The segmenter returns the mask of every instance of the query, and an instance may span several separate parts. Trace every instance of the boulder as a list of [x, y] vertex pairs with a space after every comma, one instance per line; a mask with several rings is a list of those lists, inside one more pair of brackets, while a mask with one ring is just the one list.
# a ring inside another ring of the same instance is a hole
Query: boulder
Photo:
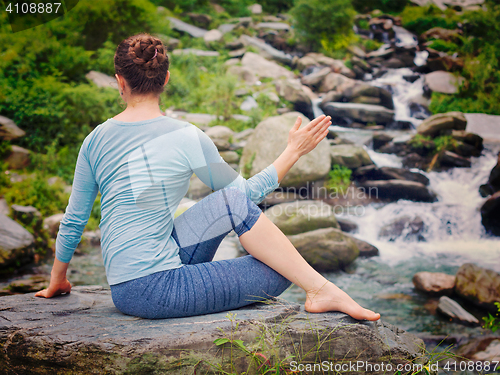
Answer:
[[439, 295], [450, 295], [453, 293], [455, 282], [455, 276], [437, 272], [418, 272], [413, 276], [412, 281], [416, 289], [427, 294], [436, 296]]
[[480, 336], [482, 337], [477, 337], [470, 340], [465, 344], [460, 346], [457, 351], [457, 356], [467, 358], [474, 361], [484, 362], [488, 361], [489, 363], [496, 361], [498, 364], [500, 361], [500, 340], [498, 336]]
[[302, 77], [301, 82], [302, 84], [307, 86], [314, 90], [317, 90], [320, 85], [321, 85], [323, 80], [331, 71], [330, 67], [326, 67], [318, 71], [311, 74], [306, 75]]
[[[277, 49], [266, 43], [263, 40], [243, 34], [240, 39], [245, 46], [251, 46], [255, 47], [259, 49], [264, 58], [271, 59], [276, 61], [287, 65], [291, 65], [292, 61], [292, 57], [290, 55], [283, 52]], [[279, 68], [286, 69], [281, 67]]]
[[277, 79], [281, 77], [290, 78], [294, 78], [294, 73], [281, 66], [274, 62], [270, 61], [263, 57], [257, 54], [250, 52], [246, 52], [241, 61], [242, 66], [248, 69], [256, 75], [260, 79], [264, 78], [268, 78]]
[[212, 17], [210, 15], [198, 13], [194, 13], [190, 12], [191, 13], [187, 13], [187, 15], [190, 19], [192, 23], [196, 25], [206, 29], [212, 21]]
[[[342, 93], [343, 101], [353, 102], [357, 99], [361, 97], [370, 98], [376, 98], [377, 100], [376, 104], [380, 104], [385, 107], [390, 109], [394, 109], [394, 105], [391, 93], [387, 90], [383, 88], [367, 84], [368, 83], [356, 83], [356, 85], [348, 86]], [[361, 104], [365, 101], [360, 101]]]
[[194, 200], [203, 198], [208, 195], [212, 193], [212, 189], [203, 183], [197, 176], [193, 175], [193, 176], [190, 181], [189, 187], [186, 196], [190, 199], [194, 199]]
[[203, 38], [205, 43], [207, 47], [210, 47], [212, 44], [217, 43], [222, 41], [223, 36], [222, 32], [216, 29], [212, 29], [204, 34]]
[[344, 233], [339, 229], [333, 228], [323, 228], [288, 237], [293, 244], [308, 263], [319, 272], [330, 272], [344, 269], [356, 259], [359, 254], [359, 250], [352, 238]]
[[43, 227], [49, 234], [52, 238], [55, 238], [59, 229], [59, 227], [60, 223], [64, 216], [64, 213], [57, 213], [59, 214], [55, 214], [48, 217], [43, 220]]
[[371, 194], [376, 193], [376, 198], [392, 201], [396, 201], [400, 199], [404, 199], [414, 201], [431, 202], [435, 202], [437, 198], [434, 193], [429, 190], [424, 184], [415, 181], [397, 180], [380, 180], [376, 181], [368, 180], [358, 184], [358, 186], [366, 190]]
[[394, 111], [378, 105], [361, 104], [351, 103], [340, 103], [331, 102], [321, 106], [326, 115], [331, 115], [333, 121], [350, 124], [352, 121], [364, 123], [369, 123], [373, 122], [377, 124], [383, 124], [385, 125], [393, 122], [394, 118]]
[[118, 84], [115, 77], [112, 77], [100, 72], [96, 71], [91, 71], [85, 75], [86, 78], [94, 83], [96, 86], [100, 87], [109, 88], [107, 87], [113, 88], [118, 90]]
[[320, 104], [320, 108], [323, 108], [327, 103], [334, 102], [338, 102], [342, 100], [342, 93], [334, 90], [332, 91], [330, 91], [322, 97], [322, 100]]
[[444, 151], [439, 160], [441, 166], [443, 166], [469, 168], [471, 167], [471, 160], [467, 158], [461, 156], [457, 154], [450, 151]]
[[34, 254], [33, 243], [34, 245], [34, 236], [26, 230], [22, 226], [5, 215], [0, 214], [0, 270], [4, 271], [8, 270], [10, 266], [25, 264], [32, 261]]
[[277, 92], [279, 96], [290, 102], [294, 104], [294, 109], [299, 112], [303, 113], [307, 118], [313, 118], [314, 116], [312, 105], [312, 101], [307, 91], [306, 90], [307, 86], [303, 86], [298, 80], [294, 79], [280, 79], [275, 82], [275, 87]]
[[16, 145], [11, 145], [11, 151], [8, 157], [4, 161], [6, 162], [9, 169], [21, 169], [27, 167], [30, 163], [30, 151], [26, 149]]
[[233, 50], [229, 52], [228, 51], [228, 56], [232, 58], [239, 58], [243, 57], [247, 50], [245, 49], [247, 48], [240, 48], [242, 49]]
[[308, 67], [315, 66], [326, 66], [330, 67], [333, 72], [342, 74], [350, 78], [355, 78], [354, 72], [345, 66], [344, 62], [341, 60], [336, 60], [319, 53], [309, 53], [298, 60], [297, 64], [297, 68], [302, 71]]
[[439, 39], [447, 41], [456, 41], [460, 39], [461, 31], [457, 29], [455, 30], [445, 29], [441, 27], [434, 27], [421, 34], [421, 38], [425, 40], [434, 39]]
[[455, 290], [456, 294], [470, 301], [478, 306], [486, 309], [495, 313], [498, 311], [495, 302], [500, 302], [500, 274], [492, 270], [483, 268], [471, 263], [466, 263], [461, 266], [457, 272], [456, 277]]
[[7, 217], [10, 213], [10, 208], [7, 202], [4, 198], [0, 198], [0, 214], [7, 215]]
[[458, 87], [465, 82], [465, 78], [461, 76], [457, 77], [451, 73], [444, 71], [435, 71], [425, 75], [424, 81], [426, 85], [430, 91], [435, 92], [449, 94], [453, 94], [458, 93]]
[[256, 29], [268, 29], [288, 32], [290, 29], [290, 25], [284, 22], [261, 22], [256, 25], [255, 26]]
[[248, 7], [249, 11], [253, 14], [258, 15], [262, 14], [262, 6], [259, 4], [256, 3], [249, 6]]
[[361, 182], [368, 180], [390, 180], [395, 179], [420, 182], [425, 185], [429, 185], [429, 179], [421, 173], [417, 172], [412, 172], [408, 170], [403, 168], [387, 167], [378, 167], [375, 165], [368, 165], [357, 169], [353, 174], [354, 179]]
[[474, 325], [478, 325], [479, 323], [478, 319], [464, 309], [455, 301], [446, 296], [441, 296], [437, 307], [437, 311], [454, 321], [467, 324]]
[[358, 231], [358, 225], [354, 222], [347, 219], [341, 218], [337, 218], [337, 221], [339, 225], [341, 230], [344, 232], [351, 233], [349, 232], [354, 232]]
[[[258, 76], [254, 70], [248, 67], [244, 67], [239, 65], [234, 64], [229, 66], [226, 73], [231, 74], [237, 77], [241, 80], [245, 82], [246, 84], [251, 85], [255, 84], [258, 80]], [[239, 63], [238, 59], [231, 59], [227, 61], [234, 61], [237, 63]]]
[[[302, 126], [306, 126], [309, 121], [306, 117], [297, 112], [291, 112], [279, 116], [269, 117], [258, 124], [244, 148], [240, 162], [240, 169], [246, 174], [252, 176], [264, 169], [274, 162], [285, 148], [288, 140], [288, 135], [298, 116], [302, 116]], [[289, 187], [293, 186], [298, 187], [303, 186], [309, 181], [315, 181], [323, 178], [330, 172], [330, 164], [329, 145], [326, 140], [322, 140], [314, 150], [300, 158], [298, 162], [291, 168], [280, 184], [283, 187]]]
[[191, 48], [186, 48], [188, 49], [176, 49], [172, 51], [173, 56], [174, 55], [187, 55], [191, 54], [202, 57], [216, 57], [220, 56], [220, 53], [216, 51], [209, 51]]
[[411, 240], [424, 241], [425, 239], [422, 234], [425, 229], [425, 225], [422, 219], [418, 216], [412, 217], [408, 215], [404, 215], [404, 216], [397, 218], [388, 224], [382, 227], [379, 232], [379, 237], [386, 238], [390, 241], [393, 241], [400, 237], [404, 235], [404, 240]]
[[500, 236], [500, 190], [492, 195], [485, 201], [481, 207], [480, 212], [481, 212], [482, 224], [487, 232], [492, 234], [496, 236]]
[[225, 126], [219, 125], [215, 125], [217, 126], [208, 127], [210, 128], [206, 129], [205, 134], [211, 138], [212, 140], [217, 139], [221, 139], [229, 142], [235, 134], [234, 131], [229, 128]]
[[41, 275], [36, 275], [27, 278], [15, 280], [10, 283], [8, 287], [12, 293], [27, 293], [36, 292], [45, 288], [49, 287], [49, 276]]
[[486, 197], [500, 191], [500, 153], [499, 151], [498, 156], [497, 164], [493, 168], [490, 173], [487, 183], [480, 186], [479, 191], [482, 197]]
[[247, 96], [240, 106], [240, 110], [247, 112], [259, 107], [259, 106], [256, 100], [251, 96]]
[[333, 207], [321, 201], [302, 200], [297, 201], [277, 204], [268, 209], [264, 213], [285, 235], [293, 235], [302, 233], [321, 228], [340, 228], [335, 217]]
[[364, 166], [374, 164], [366, 150], [362, 147], [357, 145], [336, 145], [330, 147], [331, 163], [333, 165], [337, 164], [341, 166], [344, 166], [350, 169], [355, 169]]
[[207, 30], [188, 24], [176, 18], [172, 17], [167, 17], [170, 22], [170, 24], [171, 28], [177, 31], [184, 33], [186, 33], [195, 38], [203, 37], [207, 32]]
[[464, 62], [461, 58], [448, 55], [444, 53], [440, 53], [440, 55], [432, 58], [428, 58], [426, 64], [427, 69], [432, 72], [437, 71], [446, 71], [450, 72], [461, 71], [464, 66]]
[[224, 160], [225, 161], [230, 164], [238, 164], [239, 162], [240, 157], [237, 152], [233, 151], [221, 151], [220, 154], [221, 156]]
[[378, 248], [367, 242], [356, 238], [352, 236], [350, 236], [358, 248], [359, 250], [359, 257], [369, 257], [378, 256], [379, 252]]
[[[0, 297], [0, 313], [2, 324], [0, 332], [0, 374], [48, 374], [59, 375], [71, 373], [102, 374], [104, 370], [112, 374], [183, 373], [211, 373], [215, 368], [233, 368], [236, 373], [257, 370], [254, 364], [255, 358], [271, 358], [284, 363], [291, 361], [288, 353], [300, 352], [301, 364], [321, 363], [327, 361], [375, 364], [395, 367], [409, 362], [422, 363], [417, 358], [423, 358], [425, 346], [422, 340], [413, 335], [380, 320], [375, 322], [359, 322], [342, 313], [306, 313], [300, 305], [272, 300], [265, 304], [255, 304], [232, 311], [185, 318], [148, 320], [122, 314], [114, 307], [109, 290], [96, 286], [75, 286], [71, 293], [48, 300], [34, 297], [34, 293]], [[242, 340], [243, 345], [259, 355], [250, 355], [237, 347], [237, 342], [215, 345], [215, 340], [224, 338]], [[262, 344], [261, 335], [271, 338], [273, 345]], [[278, 334], [286, 330], [286, 335]]]
[[21, 129], [10, 119], [4, 116], [0, 116], [0, 140], [4, 140], [8, 141], [16, 139], [24, 136], [26, 132]]
[[374, 132], [372, 138], [373, 149], [376, 151], [393, 140], [395, 138], [394, 137], [383, 132]]
[[446, 113], [442, 113], [434, 115], [428, 118], [421, 123], [417, 128], [417, 133], [425, 136], [429, 136], [433, 138], [442, 135], [446, 134], [454, 130], [465, 130], [467, 125], [467, 121], [464, 115], [460, 112], [450, 112]]
[[[319, 88], [319, 92], [329, 92], [333, 90], [340, 92], [342, 92], [349, 87], [355, 85], [356, 81], [343, 75], [338, 73], [330, 72], [322, 79], [321, 84]], [[336, 101], [335, 99], [330, 101]]]
[[366, 58], [366, 54], [364, 50], [359, 47], [355, 45], [351, 45], [347, 47], [347, 50], [355, 56], [362, 59]]

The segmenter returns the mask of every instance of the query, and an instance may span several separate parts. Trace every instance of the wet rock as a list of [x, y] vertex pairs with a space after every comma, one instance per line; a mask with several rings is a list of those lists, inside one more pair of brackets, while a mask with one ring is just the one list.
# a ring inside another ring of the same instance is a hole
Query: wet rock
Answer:
[[446, 296], [442, 296], [439, 300], [437, 311], [454, 321], [474, 325], [479, 325], [479, 320], [469, 313], [464, 309], [455, 301]]
[[[341, 313], [334, 312], [315, 314], [306, 313], [298, 304], [282, 304], [273, 300], [265, 304], [256, 304], [231, 311], [240, 325], [234, 330], [235, 324], [227, 318], [227, 312], [185, 318], [150, 320], [123, 315], [114, 307], [109, 290], [98, 287], [73, 287], [72, 293], [49, 300], [37, 298], [30, 294], [2, 297], [0, 301], [0, 315], [2, 319], [0, 362], [0, 373], [39, 374], [50, 374], [59, 375], [71, 373], [102, 374], [104, 369], [111, 373], [130, 373], [143, 374], [153, 371], [160, 373], [179, 373], [179, 361], [183, 362], [182, 373], [208, 373], [214, 369], [205, 363], [218, 364], [226, 368], [231, 348], [226, 344], [222, 347], [214, 345], [214, 340], [226, 337], [241, 339], [247, 347], [251, 348], [259, 344], [256, 338], [264, 329], [278, 341], [268, 350], [260, 351], [267, 359], [278, 353], [294, 353], [296, 340], [290, 340], [289, 336], [300, 338], [302, 353], [311, 353], [302, 357], [306, 364], [341, 357], [344, 361], [391, 364], [392, 368], [423, 356], [425, 345], [416, 336], [381, 321], [373, 322], [359, 322]], [[238, 374], [252, 367], [251, 358], [241, 351], [234, 349], [231, 358]], [[290, 336], [273, 334], [283, 328]], [[286, 362], [286, 354], [279, 354], [277, 360]]]
[[378, 167], [374, 165], [369, 165], [356, 169], [353, 174], [353, 178], [357, 181], [362, 182], [368, 180], [395, 180], [393, 179], [412, 181], [418, 182], [424, 185], [429, 185], [429, 179], [421, 173], [416, 172], [412, 172], [408, 170], [403, 168], [387, 167]]
[[78, 246], [79, 247], [87, 246], [91, 246], [95, 247], [100, 246], [101, 240], [101, 233], [99, 229], [98, 229], [94, 231], [84, 231], [82, 235], [82, 239]]
[[352, 45], [347, 47], [347, 50], [357, 57], [362, 59], [366, 58], [366, 53], [359, 47], [355, 45]]
[[293, 235], [302, 233], [321, 228], [340, 228], [335, 217], [333, 207], [321, 201], [302, 200], [297, 201], [277, 204], [268, 209], [264, 213], [285, 235]]
[[330, 91], [322, 97], [322, 100], [320, 104], [320, 108], [322, 108], [327, 104], [331, 102], [336, 102], [341, 101], [342, 97], [342, 93], [337, 91]]
[[355, 145], [336, 145], [330, 147], [331, 163], [333, 165], [338, 164], [336, 165], [344, 166], [350, 169], [355, 169], [364, 166], [374, 164], [367, 152], [363, 147]]
[[385, 200], [396, 201], [400, 199], [404, 199], [414, 201], [431, 202], [435, 202], [437, 198], [434, 193], [429, 190], [424, 184], [415, 181], [397, 180], [380, 180], [376, 181], [368, 180], [357, 184], [358, 186], [368, 191], [372, 194], [376, 193], [376, 197]]
[[444, 151], [439, 160], [441, 165], [444, 166], [454, 167], [469, 168], [471, 167], [471, 160], [469, 159], [456, 154], [450, 151]]
[[203, 37], [207, 31], [206, 29], [203, 29], [186, 23], [176, 18], [172, 17], [167, 17], [170, 22], [170, 24], [171, 28], [177, 31], [184, 33], [186, 33], [195, 38]]
[[460, 76], [458, 78], [451, 73], [444, 71], [434, 71], [434, 72], [426, 74], [424, 80], [426, 85], [430, 91], [435, 92], [449, 94], [453, 94], [458, 93], [458, 87], [465, 82], [465, 78]]
[[435, 137], [440, 135], [444, 135], [453, 130], [465, 130], [467, 125], [467, 121], [464, 115], [460, 112], [449, 112], [434, 115], [428, 118], [421, 123], [417, 128], [417, 133], [426, 136]]
[[412, 281], [414, 285], [417, 290], [425, 293], [431, 295], [450, 295], [453, 293], [455, 282], [455, 276], [443, 273], [433, 272], [418, 272], [413, 276]]
[[314, 114], [313, 115], [312, 101], [308, 94], [306, 90], [307, 86], [303, 86], [298, 80], [292, 79], [280, 79], [275, 82], [275, 87], [277, 92], [279, 96], [290, 102], [294, 104], [294, 109], [299, 112], [303, 113], [307, 118], [313, 118]]
[[404, 240], [411, 240], [424, 241], [425, 239], [422, 234], [425, 229], [425, 225], [422, 219], [418, 216], [412, 217], [408, 215], [405, 215], [394, 220], [390, 223], [382, 227], [379, 232], [379, 237], [386, 238], [390, 241], [394, 241], [398, 238], [403, 237]]
[[339, 225], [341, 230], [344, 232], [349, 233], [358, 231], [358, 225], [354, 222], [351, 221], [347, 219], [341, 218], [337, 218], [337, 221]]
[[386, 108], [382, 106], [374, 105], [350, 103], [336, 103], [332, 102], [324, 105], [322, 109], [326, 114], [331, 116], [333, 120], [342, 123], [350, 123], [349, 120], [357, 122], [366, 123], [373, 122], [377, 124], [388, 124], [392, 122], [394, 118], [394, 111]]
[[215, 43], [221, 42], [223, 37], [223, 36], [222, 32], [216, 29], [215, 29], [208, 31], [203, 37], [205, 43], [207, 47], [211, 46]]
[[344, 233], [339, 229], [333, 228], [323, 228], [288, 237], [293, 244], [308, 263], [319, 272], [329, 272], [343, 269], [354, 261], [359, 256], [359, 250], [352, 238]]
[[439, 71], [446, 71], [450, 72], [461, 71], [464, 66], [464, 62], [461, 58], [448, 55], [444, 53], [440, 53], [438, 57], [432, 58], [428, 58], [426, 65], [427, 69], [432, 72]]
[[479, 191], [482, 197], [486, 197], [495, 193], [500, 190], [500, 153], [499, 151], [497, 164], [494, 166], [490, 173], [487, 183], [480, 186]]
[[7, 163], [7, 168], [16, 170], [18, 169], [22, 169], [30, 165], [30, 151], [26, 149], [16, 145], [11, 145], [11, 152], [4, 161]]
[[398, 69], [404, 67], [405, 67], [405, 63], [399, 59], [395, 57], [391, 57], [391, 58], [381, 63], [382, 66], [388, 69]]
[[96, 86], [105, 88], [110, 87], [118, 90], [118, 84], [115, 77], [112, 77], [100, 72], [95, 71], [91, 71], [85, 75], [86, 78], [94, 83]]
[[392, 141], [394, 137], [382, 132], [374, 132], [373, 135], [372, 139], [373, 149], [376, 150], [380, 149], [383, 146], [387, 144]]
[[340, 60], [336, 60], [319, 53], [308, 53], [307, 55], [299, 59], [297, 63], [297, 67], [301, 72], [308, 67], [313, 66], [327, 66], [331, 68], [333, 72], [341, 74], [346, 76], [350, 78], [355, 78], [355, 74], [351, 70], [345, 66], [344, 62]]
[[483, 204], [480, 210], [481, 214], [482, 224], [487, 232], [492, 234], [496, 236], [500, 236], [500, 190], [489, 197]]
[[[321, 82], [320, 89], [319, 87], [319, 92], [330, 92], [334, 90], [341, 93], [349, 87], [356, 85], [356, 81], [343, 75], [338, 73], [331, 72], [325, 76]], [[329, 100], [332, 101], [338, 101], [336, 100]], [[339, 99], [343, 97], [341, 95]]]
[[351, 59], [351, 63], [355, 66], [359, 67], [361, 69], [365, 72], [371, 72], [372, 69], [371, 68], [369, 64], [364, 60], [358, 57], [354, 56]]
[[392, 55], [395, 51], [395, 49], [387, 45], [385, 45], [376, 50], [377, 51], [373, 51], [367, 54], [367, 58], [376, 58], [378, 57], [387, 58]]
[[187, 13], [187, 15], [190, 19], [192, 23], [205, 29], [207, 29], [209, 25], [212, 21], [212, 17], [210, 15], [197, 13]]
[[243, 67], [247, 68], [256, 75], [259, 79], [264, 78], [268, 78], [277, 79], [281, 77], [290, 78], [294, 78], [294, 74], [290, 71], [274, 62], [270, 61], [259, 55], [251, 52], [246, 52], [241, 61]]
[[456, 294], [470, 301], [476, 305], [496, 313], [498, 310], [494, 302], [500, 302], [500, 274], [492, 270], [483, 268], [471, 263], [466, 263], [461, 266], [457, 272], [456, 279], [455, 290]]
[[[308, 125], [309, 120], [296, 111], [279, 116], [269, 117], [258, 124], [248, 141], [243, 151], [242, 157], [240, 161], [240, 167], [243, 173], [252, 176], [269, 166], [280, 155], [287, 143], [288, 135], [289, 131], [293, 126], [299, 115], [302, 117], [302, 126]], [[329, 145], [326, 140], [322, 140], [315, 149], [301, 158], [289, 171], [280, 184], [283, 187], [289, 187], [293, 186], [298, 187], [302, 186], [309, 181], [315, 181], [323, 178], [330, 172], [330, 162]]]
[[33, 243], [34, 245], [34, 236], [26, 230], [22, 226], [5, 215], [0, 214], [0, 270], [7, 270], [8, 268], [17, 264], [25, 264], [32, 261], [34, 254]]
[[356, 238], [352, 236], [351, 237], [352, 239], [355, 243], [359, 250], [359, 257], [369, 257], [378, 256], [379, 252], [378, 248], [367, 242]]
[[6, 117], [2, 116], [0, 116], [0, 139], [2, 139], [8, 141], [16, 139], [24, 136], [25, 132], [21, 129], [10, 119]]
[[52, 238], [55, 238], [59, 229], [59, 227], [60, 223], [64, 216], [64, 213], [57, 213], [59, 214], [55, 214], [48, 217], [43, 220], [43, 226], [44, 230], [46, 230]]
[[498, 336], [490, 336], [484, 337], [478, 337], [471, 340], [465, 344], [460, 346], [457, 351], [457, 356], [464, 357], [474, 361], [491, 362], [495, 361], [500, 362], [500, 340]]
[[256, 29], [270, 29], [275, 30], [288, 32], [290, 29], [290, 25], [286, 23], [282, 22], [261, 22], [256, 25], [255, 26]]
[[13, 204], [11, 207], [12, 215], [13, 219], [26, 225], [30, 224], [35, 220], [41, 220], [41, 215], [39, 211], [35, 207], [31, 206], [24, 206]]
[[[348, 87], [342, 92], [343, 101], [351, 102], [355, 102], [356, 99], [362, 97], [377, 98], [379, 104], [389, 109], [394, 109], [394, 105], [391, 93], [387, 90], [383, 88], [378, 87], [363, 83], [357, 83], [356, 85]], [[364, 101], [360, 101], [361, 103]]]
[[[264, 58], [271, 59], [287, 65], [291, 65], [292, 61], [292, 57], [289, 55], [277, 49], [266, 43], [262, 40], [243, 34], [239, 39], [247, 46], [251, 46], [255, 47], [259, 49]], [[282, 69], [286, 70], [286, 69], [278, 65]], [[289, 71], [289, 73], [293, 73]]]

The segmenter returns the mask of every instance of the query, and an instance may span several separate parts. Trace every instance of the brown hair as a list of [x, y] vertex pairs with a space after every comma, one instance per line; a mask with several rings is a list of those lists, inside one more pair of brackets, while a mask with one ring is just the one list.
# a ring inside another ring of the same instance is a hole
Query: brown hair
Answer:
[[169, 59], [166, 53], [166, 49], [159, 39], [147, 34], [138, 34], [123, 40], [118, 46], [114, 57], [115, 73], [123, 76], [134, 94], [162, 94], [169, 65]]

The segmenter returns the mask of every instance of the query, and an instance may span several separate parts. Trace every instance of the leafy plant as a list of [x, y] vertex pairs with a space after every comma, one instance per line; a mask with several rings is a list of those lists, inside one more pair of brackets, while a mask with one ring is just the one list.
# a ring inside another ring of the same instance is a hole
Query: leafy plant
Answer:
[[483, 317], [484, 322], [485, 322], [482, 328], [491, 330], [493, 332], [497, 332], [495, 331], [500, 330], [500, 316], [499, 318], [500, 310], [500, 302], [494, 302], [497, 307], [498, 311], [494, 317], [490, 312], [487, 317]]
[[346, 166], [342, 166], [335, 164], [332, 169], [329, 173], [327, 182], [326, 183], [326, 187], [331, 190], [338, 190], [342, 191], [347, 189], [351, 182], [351, 177], [352, 173], [351, 169], [347, 168]]

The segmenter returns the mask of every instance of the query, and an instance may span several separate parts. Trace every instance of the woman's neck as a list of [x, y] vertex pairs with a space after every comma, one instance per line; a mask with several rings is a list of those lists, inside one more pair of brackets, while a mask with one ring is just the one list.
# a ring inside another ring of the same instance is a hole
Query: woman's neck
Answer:
[[152, 119], [163, 115], [160, 109], [159, 104], [159, 97], [139, 97], [135, 96], [126, 99], [127, 108], [122, 112], [114, 117], [115, 121], [116, 120], [127, 122], [133, 122]]

